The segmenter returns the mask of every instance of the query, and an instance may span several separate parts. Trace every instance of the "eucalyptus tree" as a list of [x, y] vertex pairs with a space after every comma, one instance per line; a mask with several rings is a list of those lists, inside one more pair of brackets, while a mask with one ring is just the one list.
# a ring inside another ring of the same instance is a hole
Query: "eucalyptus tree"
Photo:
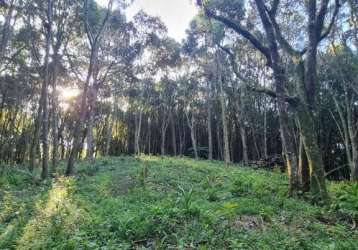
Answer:
[[98, 82], [99, 65], [98, 64], [98, 56], [100, 45], [102, 41], [104, 32], [108, 23], [109, 18], [111, 14], [113, 1], [109, 0], [107, 9], [100, 16], [99, 21], [94, 15], [98, 9], [95, 2], [89, 0], [85, 0], [83, 8], [84, 15], [83, 17], [86, 36], [87, 36], [90, 54], [90, 59], [86, 79], [84, 84], [83, 91], [81, 98], [81, 104], [79, 112], [79, 116], [75, 126], [73, 143], [67, 166], [66, 175], [73, 175], [75, 170], [74, 165], [75, 160], [79, 152], [81, 144], [81, 132], [87, 115], [89, 118], [88, 123], [89, 125], [87, 137], [88, 157], [93, 158], [93, 136], [92, 132], [93, 124], [93, 115], [92, 111], [96, 101], [96, 90]]
[[59, 159], [59, 152], [58, 148], [59, 144], [59, 135], [58, 131], [59, 125], [59, 118], [60, 108], [58, 86], [58, 82], [59, 78], [66, 78], [65, 74], [66, 74], [64, 63], [65, 52], [70, 40], [74, 38], [76, 29], [79, 24], [79, 4], [69, 0], [63, 1], [54, 1], [52, 15], [53, 15], [51, 35], [51, 45], [52, 51], [50, 68], [51, 72], [51, 104], [52, 108], [51, 113], [52, 121], [51, 125], [52, 133], [52, 171], [55, 172]]
[[[298, 157], [294, 144], [294, 138], [288, 126], [289, 122], [286, 104], [287, 103], [297, 111], [298, 118], [300, 125], [300, 130], [303, 140], [311, 174], [311, 191], [317, 199], [327, 199], [327, 193], [324, 178], [324, 168], [321, 153], [317, 141], [317, 135], [314, 126], [314, 119], [313, 114], [316, 79], [316, 65], [317, 49], [319, 44], [329, 33], [334, 23], [340, 5], [338, 0], [333, 5], [332, 17], [328, 22], [327, 28], [325, 28], [325, 20], [329, 13], [331, 8], [329, 8], [330, 1], [322, 1], [317, 8], [317, 1], [313, 0], [301, 4], [299, 8], [291, 9], [299, 14], [303, 13], [307, 18], [307, 31], [302, 35], [307, 38], [307, 42], [304, 48], [295, 48], [289, 41], [282, 32], [280, 24], [277, 20], [277, 16], [286, 14], [281, 12], [279, 7], [282, 2], [278, 0], [272, 1], [269, 5], [261, 0], [256, 0], [250, 10], [258, 16], [261, 23], [264, 34], [259, 29], [253, 30], [254, 29], [250, 23], [243, 24], [243, 17], [238, 10], [243, 10], [243, 1], [209, 1], [203, 2], [199, 0], [198, 5], [202, 6], [206, 15], [223, 23], [246, 39], [266, 58], [268, 66], [272, 69], [275, 80], [276, 89], [275, 92], [279, 110], [281, 137], [285, 152], [286, 160], [289, 169], [290, 187], [291, 192], [295, 192], [299, 188]], [[288, 78], [283, 61], [283, 56], [282, 51], [291, 56], [293, 60], [297, 60], [299, 63], [298, 69], [302, 71], [302, 77], [297, 87], [298, 92], [298, 96], [291, 97], [286, 93]], [[302, 8], [305, 12], [300, 11]]]
[[226, 163], [230, 163], [229, 134], [228, 132], [226, 92], [224, 86], [228, 76], [231, 74], [225, 74], [225, 73], [223, 68], [226, 60], [217, 46], [221, 41], [222, 36], [220, 32], [222, 33], [221, 27], [216, 26], [204, 19], [199, 17], [191, 22], [191, 30], [188, 31], [188, 38], [184, 47], [185, 51], [200, 68], [201, 76], [201, 80], [206, 81], [207, 109], [208, 152], [208, 158], [213, 159], [212, 119], [212, 88], [216, 86], [219, 90], [219, 96], [221, 112], [221, 118], [223, 131], [224, 151], [224, 159]]
[[[0, 12], [3, 18], [0, 23], [1, 30], [0, 45], [1, 52], [0, 53], [0, 115], [0, 158], [4, 161], [13, 162], [16, 154], [18, 156], [18, 150], [24, 151], [26, 144], [21, 145], [17, 144], [19, 140], [24, 140], [28, 135], [30, 127], [28, 114], [22, 111], [24, 106], [31, 101], [31, 96], [33, 92], [29, 83], [30, 75], [25, 73], [30, 71], [26, 61], [26, 38], [23, 26], [21, 22], [23, 15], [23, 9], [25, 2], [12, 0], [14, 1], [2, 1], [0, 4]], [[23, 161], [26, 156], [26, 151], [15, 161]]]
[[161, 154], [164, 155], [166, 154], [165, 150], [165, 146], [167, 134], [167, 129], [171, 123], [172, 141], [172, 145], [173, 151], [176, 151], [176, 146], [174, 117], [176, 112], [177, 86], [175, 79], [178, 74], [175, 72], [180, 64], [181, 59], [180, 50], [180, 45], [174, 40], [169, 38], [165, 38], [160, 41], [160, 46], [154, 52], [155, 64], [155, 68], [159, 69], [158, 73], [163, 75], [157, 86], [157, 89], [159, 93], [159, 108], [161, 116]]
[[[140, 12], [134, 17], [133, 24], [134, 28], [133, 41], [137, 48], [137, 54], [133, 68], [136, 84], [132, 87], [137, 93], [137, 102], [135, 114], [135, 136], [134, 141], [136, 154], [140, 154], [141, 150], [139, 144], [142, 137], [142, 129], [143, 113], [145, 109], [149, 104], [147, 99], [145, 97], [146, 83], [150, 82], [154, 82], [166, 75], [169, 75], [172, 68], [174, 68], [180, 59], [179, 46], [175, 41], [167, 37], [167, 28], [158, 18], [150, 16], [144, 12]], [[162, 113], [162, 123], [161, 129], [163, 133], [161, 136], [162, 144], [165, 144], [165, 136], [170, 117], [171, 112], [168, 108], [168, 112]], [[161, 108], [167, 109], [169, 105], [167, 101], [174, 98], [167, 97], [165, 92], [161, 93], [162, 101]], [[132, 98], [131, 102], [134, 106], [134, 101]]]
[[3, 14], [4, 18], [4, 23], [2, 25], [1, 37], [0, 50], [0, 65], [2, 64], [4, 56], [5, 56], [6, 50], [14, 28], [16, 21], [16, 9], [17, 1], [15, 0], [10, 0], [8, 1], [2, 1], [1, 4], [1, 11], [5, 13]]
[[324, 63], [320, 65], [320, 79], [324, 84], [325, 89], [329, 89], [327, 94], [331, 96], [330, 102], [331, 104], [333, 99], [334, 106], [329, 107], [332, 118], [337, 127], [342, 142], [344, 146], [347, 161], [350, 171], [350, 178], [353, 182], [358, 180], [358, 129], [357, 125], [358, 119], [357, 112], [358, 92], [356, 88], [354, 87], [358, 85], [356, 77], [358, 70], [358, 56], [347, 47], [339, 47], [335, 48], [332, 44], [333, 49], [322, 56]]

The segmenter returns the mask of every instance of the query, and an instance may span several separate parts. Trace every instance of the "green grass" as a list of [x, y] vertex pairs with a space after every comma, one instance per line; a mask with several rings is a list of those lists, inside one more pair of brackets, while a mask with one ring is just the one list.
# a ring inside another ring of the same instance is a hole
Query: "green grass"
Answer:
[[237, 165], [227, 166], [220, 162], [196, 161], [186, 158], [165, 158], [144, 156], [139, 158], [128, 157], [102, 158], [91, 164], [84, 162], [77, 164], [78, 174], [76, 178], [58, 177], [46, 183], [35, 182], [19, 172], [0, 178], [0, 249], [358, 249], [358, 231], [354, 227], [353, 221], [357, 219], [358, 185], [343, 183], [329, 183], [332, 200], [330, 205], [318, 206], [311, 204], [304, 196], [297, 199], [287, 198], [287, 180], [284, 174], [241, 167]]

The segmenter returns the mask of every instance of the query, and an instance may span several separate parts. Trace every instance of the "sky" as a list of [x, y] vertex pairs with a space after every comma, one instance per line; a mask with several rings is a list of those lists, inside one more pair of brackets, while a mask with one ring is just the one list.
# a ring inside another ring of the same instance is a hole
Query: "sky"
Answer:
[[[185, 31], [189, 26], [189, 24], [192, 19], [197, 13], [197, 9], [194, 4], [194, 0], [134, 0], [133, 5], [128, 8], [126, 12], [129, 19], [133, 17], [139, 10], [142, 10], [149, 14], [153, 16], [159, 16], [161, 20], [165, 23], [168, 29], [168, 35], [173, 38], [180, 42], [181, 40], [185, 38]], [[106, 6], [108, 0], [97, 0], [102, 6]]]

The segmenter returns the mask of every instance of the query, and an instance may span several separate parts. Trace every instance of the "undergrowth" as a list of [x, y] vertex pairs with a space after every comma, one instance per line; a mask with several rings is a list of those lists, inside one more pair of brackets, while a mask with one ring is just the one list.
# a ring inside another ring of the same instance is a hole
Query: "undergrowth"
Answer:
[[241, 167], [237, 165], [227, 166], [222, 163], [213, 161], [196, 161], [186, 158], [166, 158], [143, 156], [138, 158], [129, 157], [101, 158], [94, 163], [82, 162], [77, 164], [78, 171], [76, 177], [63, 177], [64, 166], [59, 166], [59, 171], [51, 181], [40, 183], [23, 170], [7, 172], [0, 177], [0, 249], [358, 249], [358, 233], [356, 224], [358, 219], [358, 184], [344, 183], [329, 183], [331, 203], [324, 206], [313, 205], [303, 197], [296, 199], [287, 197], [287, 178], [281, 173]]

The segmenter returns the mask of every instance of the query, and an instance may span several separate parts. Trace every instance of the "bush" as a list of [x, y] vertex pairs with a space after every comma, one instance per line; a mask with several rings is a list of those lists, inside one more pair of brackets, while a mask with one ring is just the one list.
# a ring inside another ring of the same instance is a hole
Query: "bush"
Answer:
[[246, 195], [251, 193], [252, 189], [252, 184], [250, 183], [243, 182], [242, 180], [238, 179], [236, 179], [233, 183], [231, 188], [230, 191], [232, 195], [238, 197]]
[[337, 192], [336, 196], [331, 205], [331, 208], [338, 213], [338, 217], [340, 217], [343, 219], [348, 219], [348, 218], [353, 221], [351, 222], [357, 223], [358, 221], [358, 183], [347, 183], [342, 185], [342, 186]]

